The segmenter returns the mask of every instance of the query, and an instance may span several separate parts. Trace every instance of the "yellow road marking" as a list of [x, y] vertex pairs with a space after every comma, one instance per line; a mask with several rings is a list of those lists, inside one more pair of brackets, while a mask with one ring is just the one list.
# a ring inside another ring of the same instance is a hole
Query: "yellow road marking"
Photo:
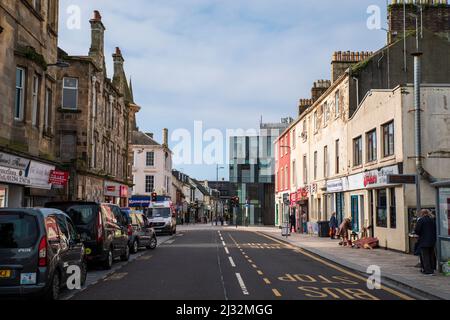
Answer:
[[264, 275], [262, 271], [258, 270], [257, 273], [262, 276], [263, 275]]
[[259, 268], [254, 264], [252, 264], [252, 267], [256, 269]]
[[280, 292], [276, 289], [272, 289], [273, 293], [276, 297], [281, 297], [282, 296]]
[[[324, 260], [306, 252], [302, 249], [286, 243], [259, 232], [256, 232], [260, 235], [266, 238], [276, 242], [282, 244], [286, 247], [291, 249], [321, 263], [341, 272], [347, 274], [364, 282], [367, 282], [367, 279], [361, 276], [337, 266], [330, 263]], [[382, 285], [381, 289], [394, 295], [402, 299], [407, 300], [415, 300], [415, 299], [397, 291]]]
[[271, 283], [269, 279], [267, 278], [265, 278], [263, 279], [266, 284], [270, 285]]
[[253, 264], [253, 261], [249, 259], [248, 260], [249, 263]]

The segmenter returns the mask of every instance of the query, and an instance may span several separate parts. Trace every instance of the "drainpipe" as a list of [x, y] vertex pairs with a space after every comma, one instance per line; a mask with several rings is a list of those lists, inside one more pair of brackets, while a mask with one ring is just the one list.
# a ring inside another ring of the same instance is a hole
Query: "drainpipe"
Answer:
[[420, 189], [421, 178], [425, 179], [431, 183], [437, 181], [423, 168], [422, 146], [422, 142], [421, 105], [421, 79], [422, 75], [421, 64], [421, 56], [424, 54], [421, 52], [413, 53], [414, 61], [414, 95], [415, 131], [415, 150], [416, 172], [416, 182], [417, 212], [421, 210], [421, 187]]
[[421, 87], [420, 89], [421, 81], [421, 59], [422, 53], [418, 52], [413, 54], [414, 60], [414, 94], [415, 132], [415, 150], [416, 172], [416, 206], [417, 214], [421, 209], [421, 194], [420, 181], [423, 171], [422, 152], [421, 129]]

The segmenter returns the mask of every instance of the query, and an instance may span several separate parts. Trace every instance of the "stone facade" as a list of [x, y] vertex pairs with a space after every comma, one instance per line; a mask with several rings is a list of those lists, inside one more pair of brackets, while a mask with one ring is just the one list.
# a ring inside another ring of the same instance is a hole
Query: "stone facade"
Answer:
[[[3, 157], [16, 157], [29, 164], [25, 171], [17, 173], [25, 177], [30, 174], [32, 163], [28, 160], [33, 160], [40, 169], [34, 172], [41, 171], [47, 173], [58, 165], [55, 156], [55, 117], [54, 108], [56, 101], [57, 81], [56, 77], [58, 68], [55, 64], [57, 60], [58, 16], [59, 0], [43, 0], [36, 2], [29, 0], [1, 0], [0, 5], [0, 97], [0, 152], [4, 152]], [[39, 186], [34, 185], [22, 187], [13, 183], [0, 185], [0, 194], [3, 194], [2, 198], [10, 198], [9, 204], [3, 200], [3, 205], [16, 206], [24, 206], [41, 205], [45, 199], [54, 199], [65, 193], [60, 190], [41, 190]], [[45, 176], [39, 178], [45, 180]], [[5, 196], [9, 191], [9, 197]]]
[[94, 16], [90, 21], [92, 30], [90, 51], [88, 56], [70, 56], [60, 49], [59, 57], [70, 64], [70, 67], [59, 70], [57, 77], [58, 92], [56, 98], [57, 103], [56, 113], [57, 125], [55, 135], [55, 139], [59, 148], [56, 152], [57, 157], [71, 173], [72, 178], [70, 188], [70, 194], [73, 199], [96, 201], [111, 201], [125, 206], [129, 195], [128, 189], [131, 185], [131, 160], [129, 156], [129, 146], [131, 132], [135, 125], [135, 113], [140, 109], [133, 101], [132, 93], [127, 82], [123, 66], [124, 60], [119, 47], [114, 54], [114, 76], [112, 80], [107, 77], [104, 50], [104, 34], [105, 30], [100, 13], [95, 10]]

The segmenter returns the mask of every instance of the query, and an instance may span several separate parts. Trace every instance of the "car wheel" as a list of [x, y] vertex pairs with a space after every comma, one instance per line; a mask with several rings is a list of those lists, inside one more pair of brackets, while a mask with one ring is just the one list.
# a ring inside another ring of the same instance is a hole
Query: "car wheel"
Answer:
[[88, 270], [88, 266], [86, 261], [83, 261], [81, 267], [81, 277], [80, 282], [81, 286], [84, 286], [86, 282]]
[[134, 254], [138, 252], [139, 245], [137, 240], [134, 240], [131, 246], [131, 253]]
[[103, 263], [103, 265], [104, 269], [109, 270], [112, 268], [113, 262], [113, 255], [111, 247], [108, 251], [106, 260]]
[[121, 261], [128, 261], [130, 256], [130, 249], [128, 245], [127, 245], [125, 249], [125, 253], [124, 254], [120, 256]]
[[58, 271], [56, 270], [54, 273], [50, 287], [47, 293], [46, 292], [45, 300], [57, 300], [59, 299], [60, 291], [60, 275]]
[[150, 239], [150, 243], [147, 247], [147, 249], [149, 249], [154, 250], [157, 246], [157, 240], [156, 236], [153, 236], [151, 240]]

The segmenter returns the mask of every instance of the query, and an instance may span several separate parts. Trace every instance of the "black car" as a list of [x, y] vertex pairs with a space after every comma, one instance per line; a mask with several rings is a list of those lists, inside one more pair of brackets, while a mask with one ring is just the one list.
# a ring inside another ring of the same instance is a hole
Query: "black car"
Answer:
[[47, 203], [44, 207], [60, 209], [65, 212], [70, 216], [82, 238], [86, 251], [87, 260], [91, 263], [99, 263], [106, 269], [111, 269], [114, 260], [119, 257], [123, 261], [128, 261], [130, 253], [128, 242], [128, 222], [118, 206], [107, 204], [103, 204], [92, 202], [83, 202], [78, 201], [74, 202], [57, 202]]
[[155, 249], [157, 246], [157, 239], [156, 234], [154, 230], [150, 225], [147, 218], [144, 214], [134, 212], [130, 212], [129, 215], [132, 231], [131, 235], [129, 237], [129, 243], [130, 249], [132, 253], [136, 253], [140, 247], [145, 247], [148, 249]]
[[85, 257], [85, 249], [70, 217], [60, 210], [52, 209], [0, 209], [0, 296], [35, 296], [54, 300], [58, 299], [61, 288], [65, 287], [68, 277], [73, 274], [69, 267], [77, 266], [80, 273], [80, 284], [83, 285], [86, 279], [87, 268]]

